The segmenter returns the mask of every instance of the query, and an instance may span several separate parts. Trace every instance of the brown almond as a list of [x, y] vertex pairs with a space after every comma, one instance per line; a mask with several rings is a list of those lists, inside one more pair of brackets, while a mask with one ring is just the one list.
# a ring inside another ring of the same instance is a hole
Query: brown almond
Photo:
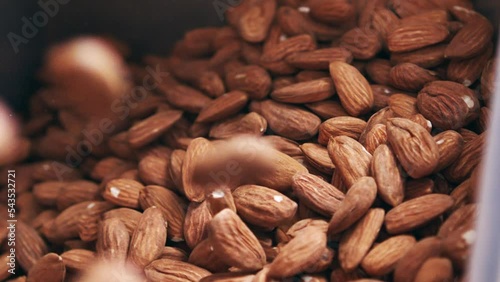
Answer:
[[48, 252], [48, 248], [46, 244], [37, 231], [32, 228], [32, 227], [21, 221], [19, 221], [15, 224], [16, 230], [16, 253], [17, 261], [22, 268], [26, 271], [30, 271], [30, 270], [40, 258], [41, 258]]
[[397, 53], [391, 53], [391, 62], [395, 65], [405, 63], [411, 63], [419, 66], [423, 68], [430, 68], [435, 67], [441, 64], [445, 59], [444, 53], [447, 46], [446, 44], [439, 44], [431, 46], [412, 51]]
[[159, 85], [159, 91], [164, 94], [168, 101], [171, 105], [188, 112], [193, 113], [198, 113], [212, 100], [206, 96], [201, 92], [193, 88], [184, 85], [178, 84], [173, 85], [164, 83]]
[[238, 90], [242, 91], [248, 94], [251, 99], [262, 99], [267, 96], [270, 90], [271, 84], [271, 79], [269, 75], [266, 70], [258, 66], [254, 65], [251, 65], [233, 69], [235, 70], [226, 73], [225, 79], [227, 86], [231, 91]]
[[397, 236], [391, 237], [372, 248], [362, 261], [361, 266], [369, 275], [376, 276], [383, 276], [393, 271], [397, 263], [416, 243], [416, 241], [414, 237], [407, 235], [401, 235]]
[[432, 122], [433, 126], [444, 130], [461, 128], [473, 119], [477, 117], [480, 105], [473, 91], [462, 85], [451, 81], [436, 81], [428, 84], [420, 91], [417, 97], [417, 105], [419, 110], [423, 116]]
[[338, 210], [342, 200], [344, 199], [344, 194], [335, 187], [324, 181], [320, 178], [314, 175], [307, 173], [298, 173], [293, 176], [293, 182], [292, 184], [293, 190], [299, 199], [309, 207], [315, 211], [326, 216], [331, 216]]
[[331, 138], [339, 136], [346, 136], [358, 140], [361, 134], [366, 127], [366, 122], [363, 120], [358, 118], [346, 116], [336, 117], [327, 120], [323, 122], [320, 126], [319, 130], [318, 143], [326, 146]]
[[372, 58], [376, 56], [378, 52], [382, 49], [382, 43], [377, 33], [373, 30], [366, 28], [360, 28], [356, 27], [346, 32], [340, 39], [340, 46], [348, 50], [352, 53], [353, 58], [360, 60], [367, 60]]
[[216, 139], [224, 139], [234, 137], [237, 135], [242, 134], [260, 135], [264, 134], [267, 129], [267, 123], [266, 119], [257, 113], [253, 112], [245, 115], [242, 115], [222, 121], [213, 125], [210, 129], [209, 136]]
[[208, 140], [204, 138], [195, 138], [190, 144], [186, 152], [183, 163], [182, 168], [182, 181], [185, 194], [188, 199], [194, 201], [200, 202], [204, 199], [205, 195], [205, 187], [201, 183], [197, 183], [195, 176], [195, 171], [198, 164], [200, 158], [206, 154], [211, 150], [212, 146]]
[[285, 58], [286, 62], [293, 66], [297, 68], [309, 70], [327, 70], [331, 61], [340, 61], [348, 63], [352, 61], [353, 57], [351, 52], [345, 48], [339, 47], [335, 47], [331, 48], [324, 48], [311, 51], [300, 52], [294, 53], [290, 55]]
[[422, 127], [422, 126], [407, 119], [397, 118], [388, 119], [387, 128], [388, 140], [395, 154], [402, 166], [409, 175], [414, 178], [419, 178], [431, 174], [434, 170], [438, 163], [439, 157], [439, 152], [436, 144], [429, 132]]
[[455, 131], [449, 130], [441, 132], [433, 137], [438, 147], [439, 153], [439, 161], [435, 171], [440, 171], [445, 168], [452, 164], [459, 156], [462, 150], [464, 144], [463, 139], [461, 135]]
[[385, 215], [384, 209], [376, 208], [368, 211], [363, 218], [358, 221], [355, 226], [351, 227], [348, 231], [344, 233], [340, 241], [339, 250], [339, 259], [342, 269], [348, 272], [353, 271], [361, 262], [369, 250], [378, 235], [383, 223], [384, 213]]
[[392, 206], [396, 206], [403, 202], [404, 196], [404, 191], [403, 180], [397, 164], [395, 155], [387, 145], [381, 144], [374, 152], [371, 165], [371, 172], [377, 184], [378, 192], [379, 195], [384, 201]]
[[430, 194], [413, 199], [403, 203], [392, 209], [387, 214], [385, 220], [385, 224], [387, 231], [391, 234], [397, 234], [407, 232], [419, 227], [429, 222], [433, 219], [442, 214], [452, 207], [454, 201], [450, 196], [441, 194]]
[[196, 122], [205, 123], [218, 121], [226, 118], [238, 112], [245, 106], [248, 101], [248, 97], [246, 93], [239, 91], [231, 91], [219, 97], [212, 101], [204, 107], [197, 117]]
[[87, 269], [95, 262], [96, 256], [95, 252], [89, 250], [81, 249], [74, 249], [66, 251], [60, 255], [67, 270], [79, 271], [83, 271]]
[[211, 214], [206, 201], [204, 201], [201, 203], [191, 202], [188, 207], [186, 214], [184, 222], [184, 237], [187, 244], [190, 248], [194, 249], [200, 242], [208, 237], [208, 225], [212, 218], [212, 214]]
[[144, 272], [149, 281], [161, 281], [184, 282], [195, 282], [199, 281], [204, 277], [208, 276], [212, 273], [204, 269], [188, 263], [180, 261], [168, 259], [162, 258], [164, 259], [158, 259], [153, 261], [144, 268]]
[[333, 83], [330, 78], [325, 78], [323, 79], [313, 80], [294, 84], [275, 90], [271, 94], [271, 98], [279, 102], [288, 103], [310, 103], [325, 100], [332, 96], [335, 92], [334, 88]]
[[66, 274], [66, 269], [62, 259], [60, 256], [54, 253], [48, 253], [37, 261], [33, 266], [28, 273], [27, 277], [27, 281], [34, 282], [44, 281], [49, 282], [57, 282], [64, 281]]
[[124, 223], [120, 219], [116, 218], [113, 218], [100, 222], [99, 227], [99, 232], [97, 237], [96, 250], [98, 256], [105, 259], [110, 261], [114, 261], [125, 262], [127, 257], [128, 250], [130, 241], [130, 236]]
[[139, 195], [144, 186], [140, 183], [136, 181], [128, 179], [116, 179], [107, 183], [105, 189], [103, 193], [103, 198], [109, 202], [116, 205], [124, 207], [137, 208], [139, 207]]
[[323, 119], [327, 119], [335, 117], [344, 116], [348, 116], [347, 112], [344, 109], [341, 104], [337, 101], [326, 100], [326, 101], [317, 102], [309, 104], [304, 105], [314, 113], [319, 116]]
[[367, 81], [361, 73], [354, 67], [345, 63], [339, 61], [330, 63], [329, 69], [341, 102], [346, 111], [353, 116], [357, 116], [369, 112], [373, 104], [373, 93]]
[[307, 227], [283, 247], [278, 255], [270, 265], [269, 268], [268, 276], [278, 278], [290, 277], [303, 271], [320, 258], [322, 254], [322, 250], [326, 247], [327, 238], [324, 231], [316, 227]]
[[317, 134], [321, 120], [315, 115], [298, 107], [279, 103], [269, 100], [259, 102], [253, 101], [250, 106], [251, 110], [263, 116], [267, 121], [270, 129], [274, 131], [278, 135], [295, 140], [306, 140]]
[[165, 245], [167, 236], [167, 224], [160, 209], [154, 207], [150, 207], [144, 211], [137, 224], [137, 226], [132, 235], [130, 241], [130, 245], [128, 255], [129, 262], [138, 267], [143, 268], [160, 256]]
[[352, 185], [329, 222], [328, 235], [331, 236], [335, 235], [347, 229], [362, 217], [365, 215], [374, 202], [377, 194], [377, 185], [372, 177], [361, 177]]
[[369, 62], [365, 65], [365, 70], [368, 76], [371, 80], [377, 84], [385, 85], [389, 85], [390, 83], [390, 72], [393, 67], [390, 61], [389, 60], [381, 59], [374, 59]]
[[478, 80], [484, 68], [488, 61], [492, 57], [493, 49], [493, 45], [490, 43], [486, 50], [473, 58], [461, 60], [459, 59], [452, 60], [448, 66], [447, 71], [447, 78], [452, 81], [460, 83], [468, 87], [470, 86]]
[[387, 43], [388, 47], [391, 52], [408, 52], [439, 43], [445, 40], [448, 36], [449, 32], [446, 26], [442, 24], [429, 22], [422, 23], [413, 23], [402, 25], [390, 32], [387, 39]]
[[471, 175], [473, 170], [477, 167], [482, 158], [486, 141], [486, 132], [484, 132], [476, 137], [471, 141], [464, 144], [463, 148], [455, 162], [446, 169], [444, 174], [449, 181], [456, 183], [458, 183], [466, 179]]
[[365, 146], [368, 152], [373, 155], [373, 154], [378, 147], [379, 146], [387, 143], [387, 136], [386, 125], [384, 124], [377, 124], [373, 126], [371, 130], [366, 133], [365, 142], [364, 146]]
[[258, 270], [262, 268], [266, 260], [266, 256], [262, 247], [255, 236], [234, 212], [229, 209], [224, 209], [215, 216], [210, 223], [210, 230], [209, 237], [213, 245], [214, 250], [219, 258], [227, 264], [243, 270]]
[[140, 193], [139, 202], [142, 209], [145, 210], [151, 207], [155, 207], [162, 212], [164, 218], [168, 224], [168, 231], [167, 233], [169, 238], [174, 241], [181, 241], [184, 239], [183, 226], [185, 216], [186, 204], [183, 199], [182, 199], [173, 192], [163, 187], [154, 185], [148, 185]]
[[331, 159], [336, 168], [340, 173], [345, 184], [348, 187], [352, 186], [360, 177], [369, 175], [369, 172], [372, 156], [358, 141], [346, 136], [341, 136], [330, 139], [327, 149]]
[[170, 128], [173, 124], [179, 120], [182, 115], [181, 111], [173, 111], [166, 111], [158, 113], [148, 118], [141, 121], [130, 128], [128, 134], [128, 138], [130, 145], [134, 148], [138, 148], [142, 147], [155, 140]]
[[430, 258], [425, 261], [416, 275], [414, 282], [427, 282], [448, 281], [453, 281], [454, 277], [453, 269], [451, 261], [445, 258]]
[[325, 147], [318, 144], [312, 143], [303, 143], [300, 147], [304, 154], [308, 162], [317, 169], [322, 172], [328, 174], [332, 174], [335, 167], [332, 162]]
[[406, 253], [399, 261], [396, 265], [394, 273], [394, 281], [397, 282], [414, 281], [415, 278], [420, 268], [424, 262], [428, 259], [433, 257], [437, 257], [441, 254], [442, 250], [442, 243], [440, 238], [434, 237], [430, 237], [420, 240], [410, 248]]
[[396, 88], [407, 91], [418, 91], [422, 89], [424, 85], [430, 82], [437, 80], [438, 76], [436, 72], [430, 71], [420, 67], [418, 65], [410, 63], [404, 63], [396, 65], [392, 68], [389, 74], [390, 80], [390, 85]]
[[297, 204], [286, 196], [272, 189], [256, 185], [243, 185], [233, 191], [234, 202], [239, 214], [243, 220], [251, 224], [264, 227], [273, 228], [281, 224], [286, 222], [292, 218], [297, 210]]
[[445, 56], [448, 58], [467, 59], [475, 56], [486, 49], [493, 36], [493, 26], [485, 17], [477, 17], [469, 22], [467, 22], [454, 37], [449, 44], [445, 51]]

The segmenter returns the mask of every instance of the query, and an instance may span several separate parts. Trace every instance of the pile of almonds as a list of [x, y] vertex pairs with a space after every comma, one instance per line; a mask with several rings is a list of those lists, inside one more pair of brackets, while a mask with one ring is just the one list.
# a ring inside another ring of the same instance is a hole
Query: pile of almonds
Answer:
[[[394, 281], [398, 282], [467, 281], [467, 262], [475, 235], [474, 226], [480, 160], [484, 149], [494, 81], [493, 25], [474, 10], [470, 0], [245, 0], [226, 12], [227, 27], [204, 27], [187, 32], [169, 57], [145, 56], [141, 65], [117, 60], [97, 68], [98, 76], [87, 75], [55, 63], [39, 75], [47, 86], [31, 98], [29, 117], [23, 124], [24, 139], [15, 163], [4, 167], [0, 211], [6, 219], [6, 170], [16, 169], [17, 207], [16, 253], [19, 266], [17, 277], [10, 277], [7, 271], [7, 228], [0, 228], [1, 255], [0, 278], [12, 281], [249, 281]], [[143, 91], [141, 99], [111, 99], [127, 85]], [[127, 56], [127, 47], [105, 39], [115, 54]], [[78, 92], [79, 104], [87, 102], [83, 112], [64, 99], [73, 95]], [[151, 69], [160, 74], [155, 76], [156, 87], [144, 90]], [[98, 106], [112, 109], [105, 114], [84, 115]], [[115, 93], [102, 100], [94, 93]], [[104, 128], [102, 120], [110, 121]]]

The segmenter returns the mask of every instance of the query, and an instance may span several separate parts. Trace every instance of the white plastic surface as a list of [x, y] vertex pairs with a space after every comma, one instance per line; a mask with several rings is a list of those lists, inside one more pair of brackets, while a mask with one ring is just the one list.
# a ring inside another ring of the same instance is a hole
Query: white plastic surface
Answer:
[[496, 84], [495, 95], [492, 102], [493, 106], [492, 111], [493, 114], [490, 121], [490, 126], [487, 147], [484, 157], [484, 169], [481, 183], [480, 184], [481, 189], [479, 203], [477, 229], [477, 235], [475, 239], [475, 245], [471, 261], [470, 270], [469, 282], [500, 282], [500, 83], [500, 63], [497, 63]]

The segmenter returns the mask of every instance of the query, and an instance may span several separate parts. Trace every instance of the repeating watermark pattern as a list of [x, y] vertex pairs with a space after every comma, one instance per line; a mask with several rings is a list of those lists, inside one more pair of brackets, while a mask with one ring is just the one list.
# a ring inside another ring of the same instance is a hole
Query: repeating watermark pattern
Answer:
[[47, 25], [50, 19], [54, 17], [59, 13], [60, 9], [60, 5], [64, 5], [68, 4], [72, 0], [39, 0], [38, 3], [40, 10], [34, 13], [30, 18], [24, 17], [21, 18], [22, 25], [20, 34], [10, 32], [6, 35], [15, 53], [18, 54], [19, 52], [19, 48], [21, 44], [28, 44], [30, 39], [32, 39], [38, 34], [39, 30]]
[[[65, 159], [66, 167], [57, 162], [52, 162], [52, 168], [55, 172], [59, 180], [63, 181], [63, 175], [78, 167], [83, 161], [85, 157], [87, 157], [92, 153], [94, 148], [102, 144], [106, 140], [106, 136], [113, 133], [116, 127], [111, 118], [103, 118], [98, 122], [96, 127], [89, 130], [84, 129], [80, 134], [84, 137], [74, 148], [68, 145], [65, 149], [67, 153]], [[141, 101], [145, 100], [152, 91], [156, 90], [166, 77], [170, 76], [169, 72], [162, 71], [159, 64], [154, 68], [148, 65], [145, 69], [148, 74], [143, 77], [142, 84], [134, 87], [127, 93], [112, 102], [110, 110], [119, 120], [123, 121], [129, 117], [131, 110], [136, 108]]]
[[8, 170], [7, 175], [8, 182], [7, 197], [7, 212], [8, 216], [7, 223], [7, 230], [8, 228], [7, 239], [8, 237], [7, 243], [8, 249], [7, 253], [8, 263], [7, 261], [8, 270], [7, 270], [10, 274], [14, 275], [16, 271], [16, 222], [17, 224], [16, 215], [16, 185], [15, 181], [16, 175], [16, 170]]
[[212, 4], [220, 20], [220, 21], [224, 21], [225, 17], [224, 16], [225, 12], [232, 7], [234, 8], [235, 7], [239, 5], [244, 1], [242, 0], [213, 0]]

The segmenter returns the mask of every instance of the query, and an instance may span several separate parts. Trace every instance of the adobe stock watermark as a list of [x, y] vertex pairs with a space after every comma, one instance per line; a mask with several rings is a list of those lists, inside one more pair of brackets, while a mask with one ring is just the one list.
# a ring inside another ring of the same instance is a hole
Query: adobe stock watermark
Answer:
[[224, 16], [225, 13], [228, 9], [233, 8], [241, 4], [243, 0], [213, 0], [212, 4], [220, 20], [220, 21], [224, 21], [225, 17]]
[[[68, 145], [65, 149], [67, 153], [65, 160], [66, 167], [60, 163], [54, 160], [51, 165], [59, 180], [63, 181], [63, 175], [78, 167], [93, 151], [95, 146], [99, 146], [106, 140], [105, 136], [113, 133], [116, 128], [111, 118], [103, 118], [98, 123], [96, 127], [90, 130], [83, 129], [82, 133], [83, 139], [73, 148]], [[143, 77], [142, 85], [135, 86], [126, 94], [112, 102], [110, 111], [116, 115], [119, 120], [124, 120], [129, 117], [131, 110], [136, 108], [140, 102], [147, 98], [150, 92], [158, 88], [159, 84], [163, 83], [163, 78], [171, 75], [167, 72], [163, 72], [160, 68], [160, 64], [153, 68], [148, 65], [145, 69], [148, 74]]]
[[33, 39], [38, 33], [40, 28], [45, 27], [48, 23], [50, 18], [54, 17], [59, 13], [61, 5], [66, 5], [72, 0], [39, 0], [37, 3], [41, 10], [34, 13], [30, 18], [24, 17], [21, 18], [22, 25], [21, 30], [21, 34], [17, 34], [13, 32], [8, 32], [7, 37], [16, 55], [19, 53], [19, 48], [21, 44], [28, 44], [30, 39]]

